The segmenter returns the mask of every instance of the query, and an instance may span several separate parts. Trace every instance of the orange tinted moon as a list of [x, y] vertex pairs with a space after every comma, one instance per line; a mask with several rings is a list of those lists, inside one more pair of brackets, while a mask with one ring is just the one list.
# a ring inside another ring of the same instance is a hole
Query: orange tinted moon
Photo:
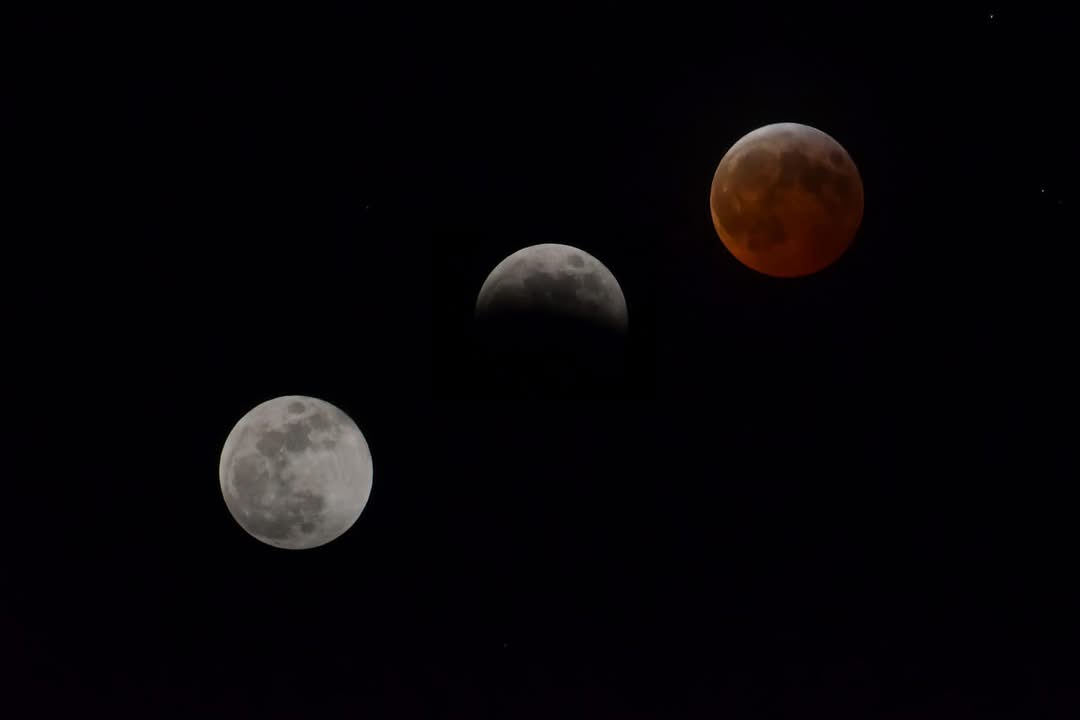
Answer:
[[862, 219], [864, 198], [860, 174], [846, 150], [829, 135], [812, 127], [795, 123], [778, 123], [760, 127], [738, 140], [720, 160], [711, 186], [710, 201], [713, 224], [724, 245], [742, 264], [773, 277], [799, 277], [817, 272], [836, 261], [851, 244]]

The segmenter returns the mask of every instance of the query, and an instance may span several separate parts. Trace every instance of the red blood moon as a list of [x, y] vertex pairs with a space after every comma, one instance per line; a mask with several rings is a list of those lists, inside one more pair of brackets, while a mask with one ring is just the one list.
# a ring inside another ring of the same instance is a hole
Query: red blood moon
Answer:
[[862, 220], [864, 197], [860, 174], [846, 150], [829, 135], [812, 127], [795, 123], [778, 123], [760, 127], [738, 140], [725, 154], [717, 167], [711, 187], [710, 202], [713, 224], [724, 245], [742, 263], [759, 272], [773, 277], [797, 277], [816, 273], [836, 261], [849, 247]]

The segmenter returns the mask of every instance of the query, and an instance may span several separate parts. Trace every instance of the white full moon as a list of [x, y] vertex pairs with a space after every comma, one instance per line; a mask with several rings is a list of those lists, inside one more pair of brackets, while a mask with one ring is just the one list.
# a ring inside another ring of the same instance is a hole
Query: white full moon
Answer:
[[301, 396], [283, 396], [263, 402], [243, 416], [228, 435], [220, 457], [219, 473], [222, 492], [229, 511], [241, 527], [256, 539], [280, 549], [306, 549], [323, 545], [342, 535], [355, 523], [367, 503], [373, 483], [373, 463], [366, 440], [353, 420], [332, 404], [316, 398]]

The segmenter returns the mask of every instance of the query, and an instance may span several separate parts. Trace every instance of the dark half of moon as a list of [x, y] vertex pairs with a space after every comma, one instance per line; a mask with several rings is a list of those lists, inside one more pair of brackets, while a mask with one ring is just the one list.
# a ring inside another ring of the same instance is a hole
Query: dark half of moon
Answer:
[[475, 329], [480, 364], [487, 378], [494, 382], [537, 389], [543, 392], [563, 390], [574, 392], [589, 389], [597, 391], [620, 381], [625, 370], [626, 338], [622, 328], [604, 318], [554, 312], [543, 309], [489, 308], [476, 314]]

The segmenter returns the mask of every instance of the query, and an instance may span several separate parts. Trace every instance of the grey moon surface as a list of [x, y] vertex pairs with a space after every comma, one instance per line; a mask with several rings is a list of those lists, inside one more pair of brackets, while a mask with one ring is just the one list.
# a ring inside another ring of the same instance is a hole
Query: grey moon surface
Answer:
[[542, 311], [596, 321], [620, 331], [625, 331], [628, 321], [626, 301], [621, 288], [614, 275], [598, 260], [587, 252], [567, 245], [548, 243], [526, 247], [506, 257], [491, 271], [482, 286], [477, 299], [476, 310], [478, 315], [507, 310]]
[[373, 482], [373, 463], [367, 442], [355, 422], [336, 406], [316, 398], [295, 395], [275, 398], [259, 404], [242, 417], [231, 430], [222, 449], [219, 468], [221, 488], [228, 509], [239, 525], [253, 537], [273, 547], [288, 549], [305, 549], [324, 545], [345, 533], [357, 520], [368, 501]]

